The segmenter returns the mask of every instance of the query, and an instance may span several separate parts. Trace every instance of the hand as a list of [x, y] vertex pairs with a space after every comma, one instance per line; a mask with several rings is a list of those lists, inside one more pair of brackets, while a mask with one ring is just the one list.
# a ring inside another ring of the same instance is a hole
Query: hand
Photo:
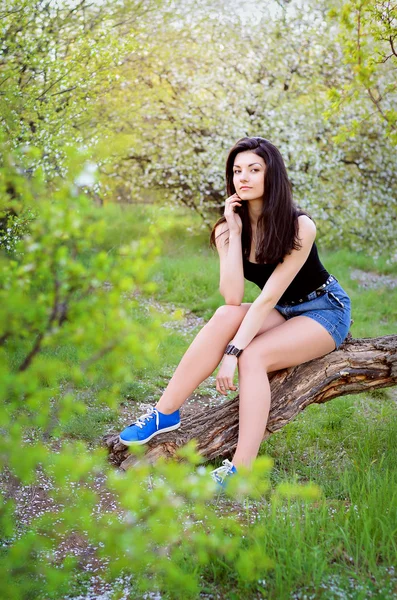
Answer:
[[236, 390], [237, 388], [233, 383], [234, 374], [237, 366], [237, 357], [233, 355], [224, 355], [221, 366], [218, 372], [216, 379], [216, 387], [217, 391], [226, 396], [229, 390]]
[[242, 221], [240, 216], [235, 212], [235, 208], [241, 206], [241, 200], [237, 193], [233, 194], [233, 195], [226, 199], [225, 206], [224, 215], [228, 224], [230, 233], [232, 232], [237, 234], [241, 234], [242, 228]]

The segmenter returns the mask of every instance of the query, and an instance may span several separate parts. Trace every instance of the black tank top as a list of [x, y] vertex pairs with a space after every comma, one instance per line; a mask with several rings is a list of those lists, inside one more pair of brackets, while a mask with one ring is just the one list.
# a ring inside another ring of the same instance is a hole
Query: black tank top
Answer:
[[[278, 301], [278, 303], [288, 302], [299, 299], [310, 293], [325, 282], [330, 275], [321, 262], [319, 258], [315, 241], [307, 259], [297, 274]], [[272, 273], [275, 269], [278, 263], [265, 264], [253, 263], [243, 256], [243, 264], [244, 278], [256, 284], [262, 289]]]

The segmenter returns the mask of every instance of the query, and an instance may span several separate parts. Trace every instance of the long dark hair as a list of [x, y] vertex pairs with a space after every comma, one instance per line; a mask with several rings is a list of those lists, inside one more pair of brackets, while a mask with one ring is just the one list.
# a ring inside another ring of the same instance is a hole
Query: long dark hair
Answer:
[[[272, 143], [261, 137], [245, 137], [238, 140], [229, 152], [226, 162], [226, 180], [227, 198], [237, 192], [233, 183], [233, 169], [235, 157], [238, 153], [249, 150], [262, 157], [266, 165], [264, 184], [264, 199], [263, 208], [257, 224], [257, 242], [255, 256], [255, 261], [259, 263], [275, 263], [282, 262], [284, 257], [293, 250], [301, 247], [298, 236], [298, 222], [297, 217], [301, 214], [308, 214], [296, 206], [292, 197], [292, 188], [281, 153]], [[243, 256], [248, 259], [250, 254], [252, 235], [252, 231], [247, 202], [243, 202], [236, 209], [242, 220], [242, 244]], [[223, 214], [215, 224], [210, 235], [210, 247], [216, 248], [215, 239], [215, 229], [221, 222], [227, 222]]]

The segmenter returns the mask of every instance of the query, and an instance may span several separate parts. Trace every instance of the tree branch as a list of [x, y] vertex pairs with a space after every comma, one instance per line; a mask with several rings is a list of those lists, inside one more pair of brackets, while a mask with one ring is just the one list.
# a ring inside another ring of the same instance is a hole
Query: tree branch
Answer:
[[57, 318], [58, 314], [59, 302], [59, 294], [60, 282], [55, 274], [54, 281], [54, 299], [52, 308], [47, 325], [44, 330], [39, 333], [33, 346], [31, 350], [23, 362], [20, 366], [18, 370], [20, 372], [25, 371], [29, 366], [33, 358], [39, 351], [43, 340], [45, 336], [51, 329], [54, 322]]
[[[312, 403], [323, 403], [340, 396], [359, 393], [368, 390], [393, 386], [397, 384], [397, 334], [374, 338], [352, 339], [351, 334], [338, 350], [298, 366], [269, 374], [272, 396], [270, 412], [263, 440], [267, 438], [293, 420], [300, 412]], [[239, 405], [239, 395], [232, 400], [227, 401], [215, 408], [199, 411], [180, 407], [183, 419], [181, 429], [173, 433], [166, 433], [149, 442], [146, 458], [154, 462], [161, 456], [172, 458], [177, 450], [194, 438], [197, 442], [198, 452], [208, 460], [220, 457], [229, 457], [236, 447], [238, 435]], [[111, 461], [125, 470], [133, 465], [136, 459], [118, 439], [118, 434], [109, 434], [103, 437], [104, 445], [108, 447]]]
[[111, 351], [116, 347], [118, 342], [117, 341], [113, 341], [99, 350], [89, 358], [82, 363], [81, 364], [81, 368], [84, 372], [86, 370], [88, 366], [94, 363]]

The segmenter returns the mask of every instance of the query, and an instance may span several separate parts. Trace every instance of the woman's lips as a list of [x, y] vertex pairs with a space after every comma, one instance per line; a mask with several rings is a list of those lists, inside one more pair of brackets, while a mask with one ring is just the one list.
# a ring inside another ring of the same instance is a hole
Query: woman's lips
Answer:
[[247, 189], [251, 189], [253, 188], [246, 186], [244, 186], [239, 189], [241, 190]]

